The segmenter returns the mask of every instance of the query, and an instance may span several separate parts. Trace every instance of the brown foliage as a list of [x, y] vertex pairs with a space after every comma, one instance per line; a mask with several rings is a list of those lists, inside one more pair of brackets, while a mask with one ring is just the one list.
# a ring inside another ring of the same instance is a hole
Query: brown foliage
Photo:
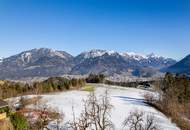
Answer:
[[173, 75], [169, 73], [168, 72], [165, 76], [165, 77], [163, 80], [159, 81], [159, 84], [157, 84], [157, 90], [159, 93], [159, 99], [158, 99], [154, 101], [153, 102], [152, 97], [146, 95], [145, 98], [148, 103], [149, 104], [155, 107], [162, 112], [168, 116], [171, 117], [172, 121], [176, 123], [182, 130], [190, 130], [190, 82], [189, 78], [183, 75]]

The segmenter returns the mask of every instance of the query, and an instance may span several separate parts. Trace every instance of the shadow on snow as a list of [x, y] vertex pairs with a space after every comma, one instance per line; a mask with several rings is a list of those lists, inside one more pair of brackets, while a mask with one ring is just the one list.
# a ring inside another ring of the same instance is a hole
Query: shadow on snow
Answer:
[[123, 101], [128, 102], [135, 105], [150, 106], [147, 104], [146, 103], [144, 100], [145, 99], [132, 98], [133, 97], [121, 96], [113, 96], [117, 98], [118, 98]]

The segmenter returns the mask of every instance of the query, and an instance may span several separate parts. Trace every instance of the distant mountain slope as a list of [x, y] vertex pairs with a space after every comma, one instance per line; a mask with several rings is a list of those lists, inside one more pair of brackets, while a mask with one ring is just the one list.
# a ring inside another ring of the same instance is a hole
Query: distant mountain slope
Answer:
[[122, 53], [122, 54], [127, 61], [132, 60], [136, 62], [137, 62], [138, 65], [142, 67], [144, 66], [145, 67], [152, 67], [160, 69], [159, 68], [167, 67], [176, 63], [176, 61], [170, 58], [166, 58], [161, 56], [158, 56], [153, 53], [146, 55], [139, 54], [133, 53]]
[[112, 51], [100, 50], [89, 50], [91, 51], [84, 52], [74, 58], [75, 65], [72, 69], [71, 73], [74, 74], [80, 74], [99, 73], [103, 73], [109, 75], [111, 75], [115, 73], [118, 74], [127, 74], [137, 76], [146, 76], [156, 74], [156, 73], [160, 68], [167, 67], [176, 63], [176, 61], [172, 59], [163, 57], [157, 56], [153, 54], [146, 55], [146, 56], [133, 53], [120, 53]]
[[101, 50], [96, 51], [96, 54], [94, 50], [91, 51], [88, 52], [90, 53], [83, 53], [78, 56], [74, 59], [75, 63], [75, 65], [72, 69], [71, 73], [74, 74], [81, 74], [98, 73], [103, 73], [109, 75], [114, 74], [112, 73], [117, 73], [119, 74], [123, 72], [124, 73], [126, 73], [128, 68], [129, 64], [127, 64], [123, 57], [116, 52], [111, 53], [105, 52], [104, 52]]
[[58, 51], [46, 48], [42, 48], [38, 49], [34, 49], [27, 51], [21, 53], [1, 60], [0, 65], [0, 79], [17, 79], [25, 77], [40, 77], [59, 76], [65, 74], [78, 74], [80, 75], [92, 73], [102, 73], [108, 75], [119, 74], [123, 74], [131, 76], [151, 76], [157, 74], [161, 68], [167, 67], [176, 63], [176, 61], [172, 59], [162, 57], [151, 54], [145, 56], [133, 53], [119, 53], [114, 51], [98, 50], [92, 50], [84, 52], [75, 57], [63, 51]]
[[50, 49], [45, 48], [42, 48], [38, 49], [34, 49], [20, 53], [20, 54], [12, 56], [8, 58], [3, 59], [2, 65], [1, 63], [0, 66], [0, 77], [1, 79], [6, 78], [17, 78], [24, 77], [43, 76], [49, 76], [58, 75], [62, 74], [67, 73], [71, 70], [72, 66], [71, 61], [72, 63], [73, 57], [71, 55], [63, 51], [57, 51]]
[[187, 56], [175, 64], [169, 67], [168, 68], [163, 70], [163, 71], [168, 72], [177, 73], [190, 75], [190, 55]]

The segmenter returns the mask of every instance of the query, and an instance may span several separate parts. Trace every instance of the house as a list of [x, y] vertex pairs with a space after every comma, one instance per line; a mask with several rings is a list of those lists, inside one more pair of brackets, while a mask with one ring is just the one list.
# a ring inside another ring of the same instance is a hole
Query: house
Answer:
[[7, 112], [9, 111], [8, 104], [8, 103], [0, 99], [0, 120], [2, 120], [6, 118], [7, 116]]

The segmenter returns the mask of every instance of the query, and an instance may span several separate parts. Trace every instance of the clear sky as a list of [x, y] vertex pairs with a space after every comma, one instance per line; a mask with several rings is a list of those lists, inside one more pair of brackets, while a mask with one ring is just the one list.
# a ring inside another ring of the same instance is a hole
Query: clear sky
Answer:
[[91, 49], [102, 49], [113, 50], [121, 52], [127, 51], [131, 51], [139, 53], [149, 53], [153, 52], [159, 55], [179, 59], [190, 53], [190, 0], [0, 0], [0, 57], [6, 57], [29, 49], [43, 47], [57, 49], [66, 51], [73, 55], [76, 55], [83, 51]]

